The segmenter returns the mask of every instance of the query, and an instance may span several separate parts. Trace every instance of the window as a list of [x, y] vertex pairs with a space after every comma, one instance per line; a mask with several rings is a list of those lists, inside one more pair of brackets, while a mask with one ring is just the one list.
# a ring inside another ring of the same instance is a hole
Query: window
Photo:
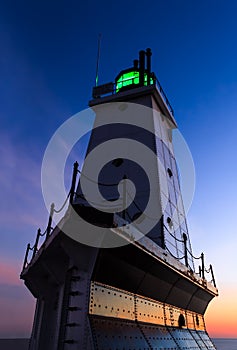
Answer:
[[186, 323], [185, 324], [185, 319], [183, 315], [184, 314], [180, 314], [179, 316], [178, 323], [178, 327], [180, 328], [184, 327]]
[[170, 168], [169, 169], [168, 167], [167, 172], [170, 178], [174, 175], [173, 174]]

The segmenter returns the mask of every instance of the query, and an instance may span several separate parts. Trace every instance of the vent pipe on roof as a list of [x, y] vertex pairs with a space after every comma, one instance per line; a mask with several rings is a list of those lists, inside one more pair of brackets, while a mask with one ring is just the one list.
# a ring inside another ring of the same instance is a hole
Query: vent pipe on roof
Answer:
[[152, 53], [150, 48], [148, 48], [146, 49], [147, 63], [147, 85], [150, 85], [151, 81], [151, 57]]
[[133, 61], [134, 67], [135, 68], [133, 69], [138, 70], [139, 61], [136, 59]]
[[145, 51], [143, 50], [139, 52], [139, 68], [140, 72], [139, 77], [139, 84], [142, 86], [144, 86], [145, 68]]

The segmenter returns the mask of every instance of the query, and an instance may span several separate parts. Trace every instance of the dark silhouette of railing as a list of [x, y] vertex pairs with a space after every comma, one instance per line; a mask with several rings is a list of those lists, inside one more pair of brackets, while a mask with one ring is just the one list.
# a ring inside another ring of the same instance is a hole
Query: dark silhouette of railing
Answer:
[[168, 108], [168, 109], [172, 115], [173, 117], [174, 115], [174, 111], [164, 91], [159, 81], [153, 72], [153, 77], [155, 81], [156, 85], [156, 86], [162, 97]]
[[[30, 243], [28, 243], [23, 264], [23, 270], [24, 270], [35, 257], [39, 250], [38, 245], [39, 247], [40, 238], [45, 236], [45, 242], [49, 237], [53, 229], [52, 225], [53, 217], [54, 213], [60, 213], [64, 208], [69, 198], [69, 207], [73, 204], [74, 198], [79, 196], [75, 191], [77, 179], [77, 175], [79, 172], [81, 176], [84, 176], [82, 172], [78, 169], [79, 165], [78, 162], [74, 162], [73, 171], [70, 191], [69, 192], [63, 204], [59, 210], [55, 210], [55, 205], [53, 202], [51, 205], [47, 226], [44, 232], [42, 234], [40, 228], [38, 229], [34, 245], [31, 247]], [[199, 257], [195, 257], [189, 249], [187, 243], [188, 239], [187, 234], [183, 233], [182, 239], [177, 238], [176, 236], [172, 234], [168, 228], [162, 223], [168, 233], [172, 238], [178, 242], [183, 244], [183, 256], [181, 257], [175, 256], [169, 249], [164, 238], [164, 249], [173, 257], [178, 260], [183, 260], [186, 267], [192, 272], [193, 272], [189, 265], [189, 259], [192, 258], [196, 260], [200, 260], [199, 271], [198, 273], [204, 284], [206, 279], [204, 274], [211, 274], [211, 282], [216, 288], [216, 284], [214, 276], [213, 269], [212, 265], [209, 266], [209, 269], [205, 269], [204, 254], [203, 252]], [[100, 185], [105, 186], [117, 186], [117, 184], [107, 184], [99, 183]], [[126, 190], [126, 186], [124, 186], [124, 197], [129, 195]], [[141, 210], [135, 201], [134, 204], [141, 213]], [[30, 250], [32, 253], [29, 261], [28, 262]], [[123, 211], [123, 217], [125, 220], [125, 211]], [[126, 199], [124, 199], [124, 203], [126, 203]], [[94, 182], [93, 180], [90, 181]]]
[[50, 210], [47, 227], [43, 233], [41, 233], [40, 227], [37, 231], [36, 239], [34, 245], [31, 247], [30, 243], [28, 243], [27, 247], [23, 264], [23, 271], [29, 264], [29, 260], [28, 262], [30, 250], [31, 252], [32, 250], [31, 258], [30, 256], [30, 261], [32, 261], [38, 253], [39, 249], [38, 249], [40, 238], [45, 236], [45, 242], [49, 237], [53, 229], [52, 225], [54, 212], [55, 213], [60, 213], [65, 207], [68, 200], [69, 198], [69, 205], [72, 205], [73, 203], [75, 191], [76, 182], [78, 170], [78, 162], [74, 162], [73, 172], [71, 186], [70, 190], [62, 206], [57, 210], [55, 209], [55, 205], [53, 202], [51, 205]]
[[[120, 87], [116, 86], [120, 83], [114, 83], [112, 82], [98, 86], [94, 87], [93, 90], [92, 96], [96, 99], [106, 95], [113, 95], [121, 91], [127, 90], [138, 87], [142, 86], [146, 86], [147, 82], [145, 81], [143, 85], [141, 85], [137, 82], [139, 78], [136, 76], [137, 77], [132, 77], [126, 80], [126, 86], [125, 84]], [[156, 85], [157, 89], [162, 97], [163, 100], [172, 116], [174, 116], [174, 111], [169, 101], [167, 96], [164, 91], [158, 79], [154, 73], [151, 73], [151, 83], [147, 85]]]

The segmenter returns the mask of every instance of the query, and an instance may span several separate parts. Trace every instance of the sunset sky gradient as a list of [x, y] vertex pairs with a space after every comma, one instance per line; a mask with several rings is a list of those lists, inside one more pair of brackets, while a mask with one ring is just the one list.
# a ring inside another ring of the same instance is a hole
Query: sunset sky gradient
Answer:
[[99, 84], [114, 80], [119, 71], [130, 66], [140, 50], [152, 47], [152, 67], [167, 94], [175, 112], [175, 118], [192, 154], [196, 171], [196, 190], [192, 206], [188, 214], [189, 231], [194, 254], [198, 255], [204, 250], [207, 264], [213, 265], [220, 296], [210, 303], [206, 315], [207, 329], [212, 337], [237, 337], [237, 276], [235, 271], [237, 264], [237, 242], [235, 216], [237, 212], [237, 163], [236, 159], [237, 139], [237, 26], [236, 21], [237, 1], [209, 0], [192, 1], [182, 0], [155, 0], [147, 2], [133, 0], [114, 2], [105, 0], [97, 1], [24, 1], [0, 2], [0, 40], [1, 44], [0, 67], [0, 117], [1, 121], [0, 138], [0, 153], [1, 157], [0, 178], [1, 199], [0, 204], [1, 236], [0, 253], [0, 337], [30, 337], [35, 301], [19, 278], [27, 243], [33, 244], [38, 227], [45, 228], [48, 215], [41, 192], [40, 175], [42, 158], [49, 139], [58, 127], [71, 116], [86, 108], [95, 79], [97, 44], [98, 35], [102, 32], [101, 53], [99, 71]]

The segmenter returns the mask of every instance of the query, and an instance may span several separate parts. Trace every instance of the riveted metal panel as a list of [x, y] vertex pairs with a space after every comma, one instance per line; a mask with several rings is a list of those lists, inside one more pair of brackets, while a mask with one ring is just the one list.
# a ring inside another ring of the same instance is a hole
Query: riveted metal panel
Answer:
[[207, 333], [203, 331], [199, 331], [197, 332], [200, 337], [206, 346], [206, 348], [210, 350], [214, 350], [215, 348], [215, 347], [209, 337]]
[[[146, 349], [159, 350], [180, 350], [179, 348], [175, 342], [167, 328], [162, 326], [150, 325], [140, 324], [140, 328], [150, 346]], [[139, 346], [138, 348], [135, 349], [139, 349]]]
[[133, 321], [118, 319], [117, 320], [91, 315], [90, 318], [94, 341], [96, 350], [151, 350], [184, 350], [188, 349], [197, 350], [214, 350], [215, 348], [208, 336], [205, 332], [195, 331], [191, 331], [187, 329], [179, 329], [172, 327], [159, 326], [150, 324], [138, 323]]
[[90, 283], [90, 276], [88, 276], [87, 272], [79, 270], [79, 267], [73, 266], [69, 271], [69, 276], [68, 285], [65, 289], [65, 296], [66, 296], [63, 307], [63, 310], [65, 310], [65, 314], [61, 321], [61, 332], [58, 347], [58, 349], [62, 350], [71, 349], [90, 350], [94, 349], [92, 342], [90, 331], [90, 326], [88, 316], [89, 289]]
[[181, 326], [184, 329], [188, 328], [189, 329], [205, 330], [204, 320], [202, 315], [167, 304], [165, 304], [155, 300], [141, 296], [113, 287], [96, 282], [91, 282], [90, 293], [90, 297], [89, 314], [108, 317], [131, 320], [135, 320], [138, 322], [155, 324], [161, 326], [180, 327], [179, 320], [181, 314], [184, 318], [185, 324]]
[[201, 331], [205, 331], [206, 329], [205, 325], [204, 316], [199, 314], [197, 314], [195, 319], [196, 329]]
[[186, 311], [186, 315], [187, 327], [190, 329], [202, 330], [205, 331], [205, 325], [203, 315], [195, 313], [190, 311]]
[[194, 318], [196, 314], [192, 313], [193, 312], [186, 311], [186, 322], [187, 328], [191, 329], [195, 329], [195, 322]]
[[135, 297], [136, 318], [138, 322], [154, 323], [160, 325], [165, 325], [164, 312], [164, 304], [156, 301], [138, 296]]
[[199, 346], [195, 339], [192, 335], [190, 331], [187, 329], [181, 329], [173, 328], [169, 328], [169, 331], [171, 335], [178, 347], [178, 349], [182, 350], [187, 349], [200, 350]]
[[200, 336], [200, 332], [199, 331], [191, 330], [190, 332], [198, 345], [201, 350], [206, 350], [207, 348], [205, 344], [205, 343]]
[[90, 304], [89, 313], [101, 316], [112, 317], [126, 319], [131, 320], [135, 320], [134, 295], [130, 293], [104, 285], [92, 282], [91, 285], [90, 300]]
[[[141, 295], [146, 297], [168, 303], [184, 309], [203, 314], [209, 302], [209, 297], [214, 297], [214, 295], [210, 296], [208, 290], [203, 288], [199, 291], [198, 283], [194, 282], [186, 276], [186, 272], [183, 273], [183, 277], [173, 268], [167, 262], [146, 253], [145, 248], [139, 247], [134, 244], [108, 250], [102, 250], [98, 256], [96, 267], [93, 274], [93, 280], [108, 285], [114, 286], [117, 288]], [[181, 278], [182, 282], [176, 283]], [[172, 288], [173, 293], [169, 294]], [[174, 284], [176, 287], [173, 289]]]
[[95, 347], [96, 350], [150, 350], [149, 346], [142, 333], [137, 323], [133, 321], [118, 319], [111, 319], [90, 315], [91, 325]]
[[[165, 314], [165, 323], [167, 326], [178, 327], [179, 325], [179, 319], [180, 315], [183, 315], [185, 319], [185, 310], [180, 309], [175, 307], [174, 306], [165, 304], [164, 308]], [[186, 321], [185, 324], [184, 329], [186, 326]]]

